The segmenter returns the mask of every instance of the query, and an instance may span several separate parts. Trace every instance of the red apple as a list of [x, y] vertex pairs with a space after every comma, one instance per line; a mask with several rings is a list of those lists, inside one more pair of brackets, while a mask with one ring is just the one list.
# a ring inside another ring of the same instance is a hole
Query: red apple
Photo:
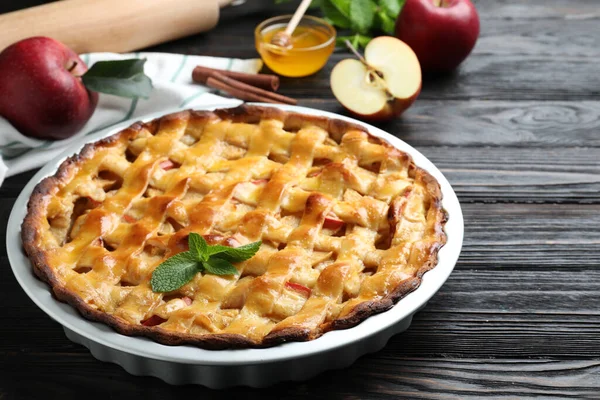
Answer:
[[132, 216], [128, 215], [129, 214], [124, 214], [123, 217], [122, 217], [125, 222], [129, 223], [133, 223], [137, 222], [137, 219]]
[[311, 296], [312, 290], [309, 288], [303, 285], [289, 281], [284, 285], [289, 289], [297, 292], [308, 298], [309, 297]]
[[8, 47], [0, 53], [0, 116], [4, 117], [21, 133], [28, 136], [47, 139], [64, 139], [71, 136], [81, 129], [94, 112], [98, 99], [97, 93], [87, 90], [80, 77], [87, 71], [87, 67], [77, 54], [63, 44], [53, 39], [45, 37], [32, 37], [18, 42]]
[[410, 46], [417, 55], [423, 71], [434, 72], [443, 72], [453, 70], [466, 58], [474, 47], [479, 34], [480, 26], [478, 14], [474, 6], [470, 0], [406, 0], [396, 22], [395, 33], [398, 38]]
[[141, 325], [149, 327], [159, 325], [167, 321], [167, 320], [157, 315], [152, 315], [152, 316], [144, 320], [140, 321]]
[[166, 160], [159, 163], [160, 168], [166, 171], [170, 170], [176, 167], [176, 164], [169, 159]]
[[326, 216], [324, 220], [323, 227], [324, 229], [328, 229], [336, 231], [343, 227], [345, 224], [345, 222], [335, 217]]
[[332, 92], [339, 102], [350, 112], [363, 120], [380, 121], [388, 120], [398, 116], [413, 104], [420, 92], [422, 82], [421, 71], [418, 59], [409, 46], [396, 38], [388, 36], [380, 36], [370, 41], [365, 49], [364, 60], [346, 59], [339, 62], [331, 71], [330, 81]]

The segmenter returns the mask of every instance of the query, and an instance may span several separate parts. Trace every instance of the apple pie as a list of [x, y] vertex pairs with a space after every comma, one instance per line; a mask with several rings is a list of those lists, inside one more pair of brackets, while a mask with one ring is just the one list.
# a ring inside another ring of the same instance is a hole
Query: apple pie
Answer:
[[[55, 174], [42, 180], [33, 191], [22, 227], [22, 241], [37, 276], [50, 285], [56, 298], [72, 305], [86, 318], [105, 323], [124, 335], [142, 335], [168, 345], [189, 344], [211, 349], [273, 346], [283, 342], [312, 340], [331, 330], [348, 328], [392, 307], [398, 300], [418, 287], [425, 272], [436, 266], [438, 250], [447, 242], [444, 227], [446, 220], [439, 183], [427, 172], [414, 164], [410, 156], [372, 135], [364, 127], [340, 120], [294, 113], [270, 107], [244, 106], [212, 111], [184, 111], [134, 125], [100, 141], [86, 145], [80, 153], [63, 161]], [[188, 238], [192, 232], [201, 235], [208, 244], [236, 247], [259, 241], [263, 242], [253, 258], [234, 264], [238, 274], [222, 275], [198, 273], [188, 283], [171, 292], [156, 293], [150, 284], [153, 271], [168, 258], [188, 250]]]

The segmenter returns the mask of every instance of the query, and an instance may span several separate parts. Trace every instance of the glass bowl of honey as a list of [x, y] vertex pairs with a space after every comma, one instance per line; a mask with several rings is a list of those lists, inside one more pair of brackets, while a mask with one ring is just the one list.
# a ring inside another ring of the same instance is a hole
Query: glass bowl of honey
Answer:
[[273, 71], [280, 75], [290, 77], [301, 77], [310, 75], [320, 70], [326, 63], [335, 48], [336, 29], [321, 18], [304, 15], [291, 36], [291, 47], [282, 47], [271, 43], [273, 36], [279, 32], [284, 31], [292, 16], [287, 14], [265, 20], [255, 28], [255, 46], [265, 64]]

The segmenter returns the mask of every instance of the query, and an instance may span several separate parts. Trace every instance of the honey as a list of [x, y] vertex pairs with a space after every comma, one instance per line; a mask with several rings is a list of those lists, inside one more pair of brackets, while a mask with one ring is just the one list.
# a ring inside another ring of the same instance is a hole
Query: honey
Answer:
[[325, 65], [335, 46], [335, 31], [331, 28], [314, 24], [297, 26], [291, 38], [291, 48], [284, 48], [271, 43], [273, 36], [278, 33], [285, 30], [286, 24], [281, 23], [264, 28], [256, 37], [256, 47], [264, 62], [270, 69], [281, 75], [289, 77], [300, 77], [310, 75], [318, 71]]

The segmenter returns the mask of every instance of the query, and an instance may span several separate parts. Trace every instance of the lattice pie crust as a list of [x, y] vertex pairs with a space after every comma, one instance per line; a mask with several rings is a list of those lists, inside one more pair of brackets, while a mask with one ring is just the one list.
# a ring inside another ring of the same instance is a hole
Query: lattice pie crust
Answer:
[[[138, 123], [108, 138], [85, 146], [81, 152], [63, 162], [54, 176], [46, 178], [34, 189], [22, 228], [23, 244], [37, 275], [51, 286], [56, 297], [76, 307], [86, 318], [104, 322], [125, 335], [144, 335], [164, 344], [191, 344], [210, 349], [271, 346], [288, 341], [309, 341], [330, 330], [352, 327], [375, 313], [384, 312], [419, 285], [423, 274], [437, 264], [437, 252], [447, 240], [443, 228], [446, 219], [439, 185], [429, 173], [415, 166], [409, 156], [369, 134], [363, 127], [339, 120], [298, 114], [265, 107], [243, 106], [229, 110], [179, 112], [145, 123]], [[165, 258], [186, 250], [189, 231], [202, 234], [209, 243], [237, 246], [262, 239], [260, 251], [250, 260], [236, 264], [240, 275], [222, 276], [198, 274], [192, 281], [173, 293], [154, 293], [148, 284], [153, 271]]]

